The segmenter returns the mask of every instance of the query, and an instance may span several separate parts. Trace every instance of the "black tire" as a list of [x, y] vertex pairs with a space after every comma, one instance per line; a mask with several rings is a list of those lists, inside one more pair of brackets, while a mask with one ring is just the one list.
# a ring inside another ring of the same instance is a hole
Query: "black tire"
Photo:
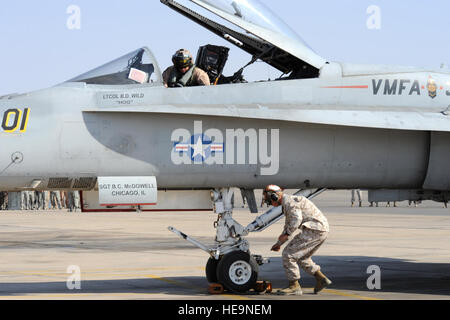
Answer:
[[206, 265], [206, 277], [209, 283], [218, 283], [217, 272], [217, 267], [219, 263], [220, 260], [217, 260], [211, 257], [210, 257]]
[[248, 291], [255, 286], [258, 276], [258, 265], [254, 258], [248, 253], [241, 251], [237, 251], [226, 254], [220, 261], [217, 267], [217, 280], [227, 289], [234, 292], [241, 293]]

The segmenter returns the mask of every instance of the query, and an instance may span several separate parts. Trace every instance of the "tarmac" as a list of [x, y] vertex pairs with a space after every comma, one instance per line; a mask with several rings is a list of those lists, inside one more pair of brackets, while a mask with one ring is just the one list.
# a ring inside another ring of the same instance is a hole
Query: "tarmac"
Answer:
[[[61, 300], [69, 299], [108, 300], [143, 299], [160, 300], [291, 300], [402, 300], [406, 299], [435, 300], [450, 300], [450, 209], [445, 209], [442, 204], [426, 201], [416, 207], [408, 207], [407, 201], [399, 203], [397, 208], [386, 207], [384, 203], [372, 208], [365, 200], [362, 207], [350, 207], [350, 191], [327, 191], [313, 200], [328, 218], [331, 230], [329, 237], [312, 259], [322, 267], [323, 271], [334, 284], [317, 295], [313, 294], [314, 278], [302, 272], [303, 296], [279, 296], [272, 294], [231, 294], [211, 295], [207, 293], [208, 283], [205, 277], [205, 266], [209, 255], [169, 231], [167, 227], [172, 226], [207, 244], [212, 244], [215, 233], [213, 224], [217, 217], [211, 212], [88, 213], [60, 211], [0, 211], [0, 299], [28, 299]], [[281, 253], [269, 251], [283, 228], [284, 219], [264, 231], [248, 235], [252, 253], [270, 258], [271, 262], [260, 267], [259, 279], [272, 282], [274, 288], [284, 288], [287, 283], [281, 261]], [[245, 226], [257, 217], [245, 209], [237, 208], [233, 217]], [[373, 270], [379, 270], [378, 283], [374, 279]], [[377, 283], [379, 288], [369, 285]]]

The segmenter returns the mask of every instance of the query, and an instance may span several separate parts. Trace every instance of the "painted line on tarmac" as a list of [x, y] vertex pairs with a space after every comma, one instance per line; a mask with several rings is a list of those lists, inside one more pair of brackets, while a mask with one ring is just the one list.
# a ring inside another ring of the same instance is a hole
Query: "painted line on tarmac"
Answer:
[[[201, 291], [207, 293], [207, 289], [205, 288], [200, 287], [191, 285], [186, 283], [161, 277], [154, 275], [148, 275], [146, 276], [152, 279], [161, 281], [181, 287], [197, 291]], [[251, 299], [243, 296], [237, 295], [225, 294], [221, 294], [217, 296], [221, 296], [229, 298], [235, 300], [253, 300]]]
[[340, 296], [365, 300], [383, 300], [381, 299], [375, 298], [358, 295], [356, 294], [348, 293], [341, 291], [334, 290], [328, 289], [323, 289], [323, 292], [329, 293]]

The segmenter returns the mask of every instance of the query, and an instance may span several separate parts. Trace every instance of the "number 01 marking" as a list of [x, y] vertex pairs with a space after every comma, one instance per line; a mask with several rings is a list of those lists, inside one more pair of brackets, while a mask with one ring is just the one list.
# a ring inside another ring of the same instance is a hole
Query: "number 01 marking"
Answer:
[[7, 133], [11, 133], [16, 132], [19, 128], [20, 132], [26, 132], [27, 128], [30, 111], [30, 108], [25, 108], [23, 112], [21, 109], [10, 109], [5, 112], [3, 118], [2, 125], [2, 129]]

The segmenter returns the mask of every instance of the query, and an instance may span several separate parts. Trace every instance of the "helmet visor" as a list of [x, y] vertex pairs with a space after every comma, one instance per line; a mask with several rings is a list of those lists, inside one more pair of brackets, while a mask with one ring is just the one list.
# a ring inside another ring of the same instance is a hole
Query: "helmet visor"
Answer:
[[174, 66], [179, 69], [192, 66], [192, 57], [188, 54], [183, 53], [179, 52], [174, 55], [172, 59]]

